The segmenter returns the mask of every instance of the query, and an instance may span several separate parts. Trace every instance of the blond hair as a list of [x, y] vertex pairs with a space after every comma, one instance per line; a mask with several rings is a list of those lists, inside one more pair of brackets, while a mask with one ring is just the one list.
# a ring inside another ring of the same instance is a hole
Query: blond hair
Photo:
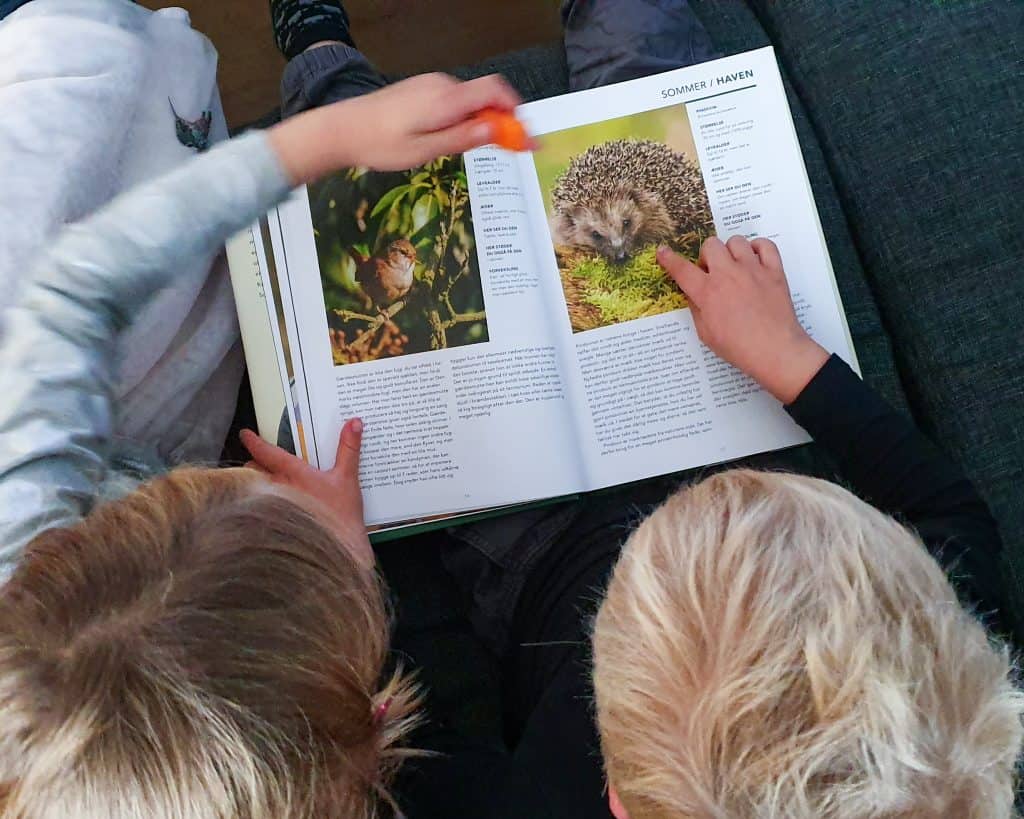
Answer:
[[913, 533], [834, 484], [805, 477], [737, 470], [719, 474], [676, 494], [640, 526], [627, 543], [596, 618], [593, 639], [597, 714], [608, 779], [632, 819], [993, 819], [1012, 816], [1014, 768], [1022, 743], [1022, 697], [1013, 684], [1007, 650], [991, 641], [981, 624], [962, 608], [944, 574]]
[[413, 720], [415, 694], [400, 674], [382, 677], [387, 657], [389, 619], [379, 578], [359, 564], [317, 516], [249, 470], [182, 469], [149, 483], [125, 498], [101, 505], [79, 524], [46, 532], [30, 543], [22, 563], [0, 594], [0, 818], [146, 819], [284, 819], [373, 816], [402, 752], [394, 747]]

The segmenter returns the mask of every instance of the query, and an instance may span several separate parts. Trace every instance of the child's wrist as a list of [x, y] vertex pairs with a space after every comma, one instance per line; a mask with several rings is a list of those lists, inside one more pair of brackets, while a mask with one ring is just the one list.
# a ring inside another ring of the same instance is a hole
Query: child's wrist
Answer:
[[269, 130], [268, 138], [292, 184], [296, 186], [311, 183], [334, 171], [351, 165], [351, 147], [342, 132], [332, 126], [333, 117], [328, 116], [329, 107], [305, 112], [280, 123]]
[[280, 164], [292, 186], [299, 186], [309, 181], [314, 170], [311, 158], [302, 148], [304, 134], [308, 132], [308, 123], [303, 121], [303, 115], [282, 122], [269, 129], [267, 133], [268, 140]]
[[357, 147], [358, 135], [354, 118], [346, 113], [352, 101], [343, 101], [313, 111], [318, 115], [315, 124], [315, 135], [310, 149], [316, 152], [321, 162], [320, 175], [326, 175], [344, 168], [354, 167], [365, 163], [360, 162], [359, 151]]
[[808, 336], [805, 335], [783, 349], [775, 357], [770, 371], [757, 381], [783, 404], [789, 404], [795, 401], [828, 360], [829, 354], [824, 348]]

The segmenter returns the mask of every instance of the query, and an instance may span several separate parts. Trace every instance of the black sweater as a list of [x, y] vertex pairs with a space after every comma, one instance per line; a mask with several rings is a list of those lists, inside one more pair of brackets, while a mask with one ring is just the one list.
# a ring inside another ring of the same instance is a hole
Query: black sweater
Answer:
[[[412, 795], [408, 819], [439, 816], [471, 819], [560, 819], [564, 817], [609, 818], [593, 712], [589, 673], [588, 622], [616, 559], [621, 537], [608, 537], [608, 517], [598, 513], [582, 531], [574, 527], [571, 541], [556, 548], [533, 570], [517, 610], [513, 644], [522, 646], [509, 660], [504, 674], [511, 753], [449, 746], [452, 754], [417, 765], [430, 785]], [[995, 623], [1001, 608], [1001, 545], [996, 526], [984, 502], [958, 468], [927, 441], [905, 417], [895, 412], [834, 355], [786, 410], [837, 463], [841, 479], [860, 497], [915, 528], [932, 554], [945, 566], [963, 599]]]

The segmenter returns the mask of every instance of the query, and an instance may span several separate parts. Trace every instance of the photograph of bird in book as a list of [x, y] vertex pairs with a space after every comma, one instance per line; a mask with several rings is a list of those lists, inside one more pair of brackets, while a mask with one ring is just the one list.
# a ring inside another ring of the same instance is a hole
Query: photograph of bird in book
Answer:
[[714, 224], [685, 106], [674, 106], [538, 136], [541, 149], [533, 154], [546, 207], [563, 290], [573, 332], [581, 332], [687, 307], [686, 299], [655, 261], [655, 251], [662, 243], [695, 260], [703, 240], [714, 233]]
[[308, 188], [334, 364], [338, 366], [488, 342], [488, 330], [463, 157], [450, 155], [410, 171], [385, 173], [354, 169], [337, 174]]

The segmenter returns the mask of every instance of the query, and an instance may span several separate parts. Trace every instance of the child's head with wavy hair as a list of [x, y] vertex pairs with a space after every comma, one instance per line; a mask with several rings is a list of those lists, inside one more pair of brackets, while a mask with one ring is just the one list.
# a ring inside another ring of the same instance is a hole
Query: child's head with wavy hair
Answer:
[[722, 473], [679, 492], [642, 524], [627, 543], [596, 618], [593, 641], [598, 722], [614, 810], [621, 819], [1003, 819], [1013, 815], [1014, 772], [1022, 741], [1022, 697], [1013, 682], [1007, 653], [960, 604], [944, 573], [913, 533], [834, 484], [805, 477], [737, 470]]
[[122, 817], [244, 819], [374, 817], [402, 753], [396, 746], [414, 718], [415, 694], [401, 674], [386, 675], [390, 620], [382, 585], [307, 503], [249, 470], [182, 469], [151, 482], [125, 498], [100, 505], [79, 524], [42, 533], [30, 545], [10, 581], [0, 589], [0, 817], [15, 819], [118, 819]]

